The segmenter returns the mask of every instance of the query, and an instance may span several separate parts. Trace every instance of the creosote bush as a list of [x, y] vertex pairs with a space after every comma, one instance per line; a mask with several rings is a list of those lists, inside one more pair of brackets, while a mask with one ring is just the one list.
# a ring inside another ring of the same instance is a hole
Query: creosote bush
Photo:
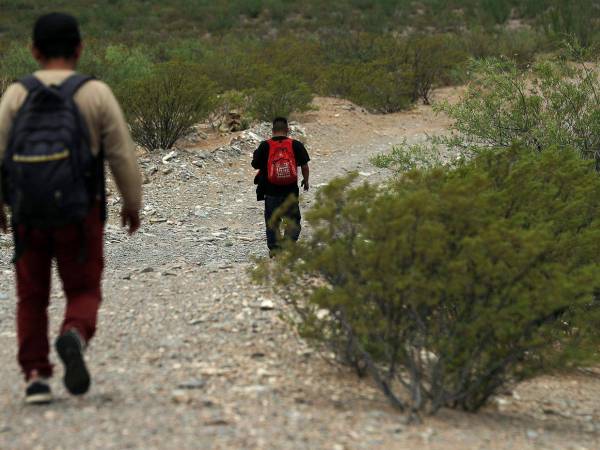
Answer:
[[453, 105], [447, 103], [438, 105], [438, 109], [448, 114], [453, 121], [454, 137], [442, 141], [448, 146], [458, 150], [476, 147], [508, 147], [517, 142], [538, 150], [552, 146], [575, 149], [583, 158], [596, 160], [600, 169], [600, 79], [597, 71], [591, 65], [554, 60], [541, 61], [522, 71], [513, 61], [489, 59], [472, 63], [473, 80], [461, 101]]
[[205, 119], [215, 106], [214, 84], [204, 76], [197, 66], [188, 63], [172, 62], [162, 64], [156, 67], [149, 75], [131, 83], [122, 93], [123, 103], [130, 125], [134, 140], [149, 150], [171, 148], [178, 140], [186, 135], [194, 125]]
[[543, 373], [598, 361], [600, 338], [600, 306], [593, 298], [600, 284], [600, 181], [591, 162], [580, 159], [573, 151], [551, 148], [538, 152], [524, 146], [485, 152], [451, 170], [444, 168], [411, 171], [385, 187], [353, 184], [354, 177], [340, 179], [323, 188], [307, 217], [313, 231], [308, 238], [282, 252], [274, 262], [266, 262], [254, 273], [259, 280], [270, 285], [295, 307], [289, 317], [304, 337], [335, 352], [340, 361], [350, 364], [360, 373], [369, 373], [396, 407], [413, 412], [435, 412], [444, 407], [476, 411], [507, 384]]
[[274, 77], [261, 87], [253, 90], [251, 94], [250, 110], [255, 119], [263, 121], [271, 121], [276, 117], [282, 116], [287, 117], [293, 112], [304, 112], [310, 110], [313, 97], [310, 87], [306, 84], [289, 75], [280, 75]]

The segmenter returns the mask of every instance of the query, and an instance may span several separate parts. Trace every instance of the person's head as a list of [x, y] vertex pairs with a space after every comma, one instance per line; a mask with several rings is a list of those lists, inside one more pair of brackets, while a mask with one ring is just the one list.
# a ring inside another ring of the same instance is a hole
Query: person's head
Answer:
[[283, 117], [279, 117], [274, 119], [273, 124], [273, 135], [276, 136], [287, 136], [289, 133], [289, 127], [288, 120]]
[[74, 68], [76, 65], [81, 55], [82, 47], [81, 35], [77, 21], [73, 16], [62, 13], [50, 13], [39, 18], [36, 22], [33, 31], [33, 41], [32, 52], [35, 59], [45, 68]]

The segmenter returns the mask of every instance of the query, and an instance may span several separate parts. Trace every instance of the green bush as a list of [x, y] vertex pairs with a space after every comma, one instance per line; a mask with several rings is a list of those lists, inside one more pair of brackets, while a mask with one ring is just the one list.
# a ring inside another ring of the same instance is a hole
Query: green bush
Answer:
[[31, 51], [25, 43], [18, 43], [10, 46], [2, 55], [0, 59], [0, 77], [13, 81], [21, 78], [33, 72], [39, 68], [37, 63], [32, 56]]
[[430, 36], [414, 36], [407, 41], [406, 46], [407, 64], [410, 68], [409, 72], [412, 76], [412, 101], [422, 100], [424, 104], [430, 105], [430, 98], [433, 88], [439, 85], [447, 85], [453, 82], [452, 76], [467, 59], [467, 55], [459, 48], [456, 40], [451, 35], [434, 35]]
[[0, 77], [0, 97], [2, 96], [8, 87], [12, 82], [10, 79], [2, 77]]
[[123, 98], [127, 95], [126, 91], [131, 84], [143, 79], [149, 77], [153, 69], [153, 65], [152, 61], [148, 55], [148, 51], [142, 47], [130, 48], [120, 45], [109, 45], [105, 50], [100, 61], [100, 77], [114, 88], [116, 95]]
[[546, 61], [538, 63], [527, 70], [520, 70], [513, 61], [485, 60], [474, 63], [472, 68], [473, 80], [461, 101], [455, 105], [443, 104], [439, 107], [453, 119], [455, 134], [452, 138], [445, 140], [446, 144], [456, 149], [472, 148], [472, 146], [495, 147], [508, 147], [517, 141], [531, 148], [541, 149], [553, 146], [576, 149], [583, 158], [596, 160], [600, 166], [600, 82], [597, 71], [585, 64], [575, 65], [560, 61]]
[[254, 118], [263, 121], [271, 121], [276, 117], [280, 116], [287, 117], [293, 112], [304, 112], [310, 110], [313, 97], [311, 89], [307, 84], [289, 75], [276, 75], [267, 82], [261, 88], [255, 89], [251, 92], [250, 110]]
[[248, 97], [245, 93], [237, 91], [228, 91], [220, 94], [216, 97], [215, 106], [209, 117], [209, 121], [213, 129], [221, 129], [224, 125], [227, 129], [227, 122], [230, 118], [231, 114], [236, 113], [240, 115], [240, 128], [244, 129], [248, 128], [249, 122], [247, 115], [249, 105], [249, 101]]
[[406, 410], [436, 412], [439, 408], [448, 407], [474, 411], [511, 382], [562, 368], [597, 362], [600, 333], [600, 305], [594, 301], [594, 293], [600, 284], [600, 180], [589, 162], [579, 159], [574, 152], [550, 148], [538, 153], [526, 148], [515, 148], [486, 152], [454, 169], [416, 170], [383, 189], [367, 185], [352, 187], [352, 177], [333, 182], [318, 193], [315, 207], [306, 215], [312, 230], [309, 238], [289, 247], [273, 262], [265, 262], [255, 274], [259, 280], [274, 287], [295, 308], [289, 319], [296, 324], [304, 337], [335, 352], [340, 360], [355, 367], [361, 373], [368, 372], [395, 406]]
[[401, 111], [410, 107], [412, 103], [412, 74], [408, 72], [390, 71], [386, 66], [379, 63], [357, 63], [331, 66], [328, 70], [323, 73], [319, 82], [319, 90], [322, 94], [347, 99], [374, 112], [381, 113], [391, 113]]
[[578, 0], [576, 3], [571, 0], [550, 0], [550, 7], [542, 17], [543, 25], [548, 33], [553, 37], [559, 40], [563, 40], [569, 37], [574, 37], [582, 46], [589, 46], [592, 42], [597, 24], [599, 11], [597, 2], [594, 0]]
[[123, 91], [123, 103], [130, 125], [134, 140], [149, 150], [171, 148], [178, 140], [186, 135], [194, 125], [206, 118], [215, 105], [215, 88], [213, 83], [203, 74], [198, 66], [192, 64], [179, 62], [171, 62], [157, 65], [149, 75], [131, 83]]
[[446, 166], [450, 167], [454, 165], [462, 163], [462, 157], [458, 156], [452, 157], [443, 146], [436, 145], [430, 141], [423, 143], [409, 145], [406, 141], [396, 146], [388, 153], [378, 154], [370, 160], [376, 167], [393, 169], [397, 173], [402, 173], [417, 169], [427, 169], [442, 166]]

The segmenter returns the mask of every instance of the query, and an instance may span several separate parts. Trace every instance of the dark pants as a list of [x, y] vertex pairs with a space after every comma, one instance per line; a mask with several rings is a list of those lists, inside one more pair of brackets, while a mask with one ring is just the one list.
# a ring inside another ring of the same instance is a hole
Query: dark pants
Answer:
[[[301, 230], [301, 216], [298, 198], [292, 195], [288, 197], [282, 196], [265, 196], [265, 213], [267, 244], [269, 249], [274, 250], [278, 248], [282, 239], [288, 239], [296, 242], [299, 238]], [[287, 222], [283, 237], [281, 235], [281, 226], [283, 221]]]
[[24, 246], [24, 251], [16, 265], [18, 304], [17, 308], [18, 352], [18, 361], [27, 380], [35, 370], [40, 376], [48, 377], [52, 376], [52, 366], [49, 361], [48, 320], [47, 309], [49, 304], [52, 260], [56, 260], [59, 273], [67, 300], [65, 315], [60, 334], [74, 328], [88, 342], [95, 334], [98, 309], [101, 303], [101, 278], [104, 264], [103, 251], [103, 225], [99, 209], [95, 208], [85, 220], [83, 237], [81, 226], [72, 225], [50, 230], [18, 230]]

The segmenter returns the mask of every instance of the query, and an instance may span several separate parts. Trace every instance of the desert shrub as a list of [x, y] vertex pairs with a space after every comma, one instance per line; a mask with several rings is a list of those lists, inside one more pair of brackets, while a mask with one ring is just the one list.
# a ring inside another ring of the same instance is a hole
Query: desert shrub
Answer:
[[491, 30], [474, 27], [465, 32], [461, 37], [465, 53], [475, 59], [498, 57], [502, 57], [514, 60], [520, 67], [524, 67], [533, 62], [537, 55], [555, 49], [555, 46], [549, 42], [545, 34], [536, 29], [528, 27], [506, 30], [508, 29]]
[[273, 68], [300, 79], [310, 85], [314, 85], [318, 78], [324, 64], [324, 58], [322, 48], [318, 40], [314, 39], [307, 39], [304, 35], [301, 39], [296, 36], [283, 36], [275, 40], [267, 42], [264, 47], [254, 57], [255, 61], [260, 61]]
[[240, 128], [244, 129], [248, 128], [249, 122], [249, 118], [247, 115], [249, 104], [249, 99], [247, 94], [239, 91], [228, 91], [216, 96], [215, 102], [215, 106], [209, 115], [209, 121], [213, 129], [219, 129], [224, 126], [227, 126], [227, 122], [230, 118], [231, 114], [239, 114], [240, 118]]
[[307, 84], [289, 75], [275, 75], [260, 88], [254, 89], [250, 95], [251, 99], [249, 108], [254, 118], [264, 121], [270, 121], [279, 116], [287, 117], [293, 112], [304, 112], [310, 110], [313, 97], [312, 90]]
[[429, 169], [442, 166], [452, 167], [463, 162], [463, 155], [451, 155], [444, 146], [430, 140], [422, 143], [412, 144], [407, 143], [406, 141], [398, 145], [394, 146], [390, 152], [382, 153], [374, 156], [371, 161], [376, 167], [385, 168], [389, 168], [400, 174], [417, 169]]
[[570, 36], [576, 38], [581, 45], [586, 46], [591, 44], [599, 17], [600, 12], [598, 8], [598, 3], [594, 0], [581, 0], [574, 2], [571, 0], [551, 0], [549, 8], [545, 14], [541, 16], [543, 26], [548, 33], [553, 37], [560, 40]]
[[139, 47], [129, 48], [122, 45], [109, 45], [104, 51], [99, 62], [100, 77], [106, 82], [113, 87], [117, 96], [125, 98], [130, 85], [135, 83], [139, 80], [149, 77], [153, 69], [153, 61], [149, 58], [147, 49]]
[[406, 66], [404, 71], [391, 71], [385, 64], [377, 63], [355, 63], [334, 65], [324, 71], [319, 81], [319, 91], [325, 95], [349, 99], [355, 103], [377, 113], [392, 113], [407, 109], [412, 103], [412, 84], [413, 76]]
[[593, 296], [600, 283], [600, 181], [591, 163], [578, 158], [574, 152], [551, 148], [539, 153], [526, 148], [513, 147], [499, 151], [488, 151], [455, 169], [416, 170], [381, 188], [368, 185], [353, 186], [353, 177], [335, 181], [319, 192], [315, 207], [306, 215], [313, 233], [296, 245], [290, 245], [274, 262], [265, 262], [255, 273], [257, 279], [272, 286], [294, 307], [289, 319], [310, 342], [334, 352], [338, 359], [355, 367], [361, 373], [368, 372], [395, 406], [406, 410], [436, 412], [441, 406], [475, 411], [507, 384], [553, 370], [598, 361], [600, 309]]
[[459, 149], [475, 146], [494, 147], [507, 147], [516, 142], [524, 143], [528, 147], [541, 150], [550, 146], [576, 149], [585, 159], [594, 159], [600, 164], [600, 82], [597, 71], [584, 64], [576, 65], [559, 61], [543, 61], [526, 70], [520, 70], [514, 62], [503, 60], [484, 60], [473, 64], [473, 80], [461, 101], [453, 105], [443, 104], [439, 107], [454, 120], [455, 136], [445, 141], [450, 146]]
[[491, 18], [494, 23], [499, 24], [503, 24], [510, 18], [511, 12], [513, 6], [511, 0], [479, 0], [480, 6], [480, 10], [484, 16]]
[[38, 65], [32, 56], [29, 47], [24, 43], [18, 43], [10, 46], [0, 57], [0, 77], [13, 81], [21, 78], [24, 76], [29, 74], [38, 69]]
[[12, 81], [10, 79], [3, 77], [0, 76], [0, 97], [2, 96]]
[[232, 40], [228, 39], [218, 45], [213, 46], [205, 52], [198, 63], [202, 65], [204, 73], [224, 91], [233, 90], [246, 90], [255, 88], [264, 84], [269, 69], [263, 61], [257, 59], [256, 55], [261, 47], [258, 42], [252, 39]]
[[150, 150], [171, 148], [177, 140], [183, 137], [190, 131], [191, 127], [207, 117], [213, 109], [215, 102], [215, 88], [213, 83], [203, 74], [198, 66], [192, 64], [179, 62], [171, 62], [157, 65], [150, 74], [136, 81], [129, 83], [123, 91], [125, 109], [135, 141]]
[[452, 83], [454, 73], [467, 59], [467, 55], [460, 49], [456, 40], [448, 35], [434, 35], [430, 36], [414, 36], [406, 42], [406, 63], [410, 68], [409, 72], [412, 76], [412, 101], [422, 100], [426, 104], [430, 104], [430, 98], [433, 88], [437, 85], [447, 85]]

